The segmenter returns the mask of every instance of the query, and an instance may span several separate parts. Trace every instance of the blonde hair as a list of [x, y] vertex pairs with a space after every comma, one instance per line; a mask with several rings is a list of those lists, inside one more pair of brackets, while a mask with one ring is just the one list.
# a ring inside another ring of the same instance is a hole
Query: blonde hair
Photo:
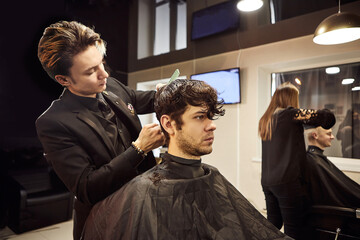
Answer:
[[290, 106], [292, 107], [299, 108], [299, 101], [298, 97], [299, 95], [299, 91], [292, 83], [286, 82], [279, 86], [275, 92], [267, 109], [264, 114], [261, 118], [259, 122], [258, 132], [262, 140], [271, 140], [273, 129], [272, 130], [273, 124], [273, 120], [274, 122], [273, 115], [277, 108], [286, 108]]

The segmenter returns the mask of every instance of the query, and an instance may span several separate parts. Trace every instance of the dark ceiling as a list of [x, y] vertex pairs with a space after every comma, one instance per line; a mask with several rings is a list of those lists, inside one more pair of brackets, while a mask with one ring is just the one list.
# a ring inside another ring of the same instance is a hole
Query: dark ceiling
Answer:
[[[270, 0], [266, 0], [265, 4], [269, 4], [273, 3], [276, 17], [276, 21], [279, 21], [306, 14], [314, 12], [325, 9], [336, 7], [338, 6], [339, 2], [338, 0]], [[348, 3], [359, 1], [360, 0], [343, 0], [339, 3], [342, 5]]]

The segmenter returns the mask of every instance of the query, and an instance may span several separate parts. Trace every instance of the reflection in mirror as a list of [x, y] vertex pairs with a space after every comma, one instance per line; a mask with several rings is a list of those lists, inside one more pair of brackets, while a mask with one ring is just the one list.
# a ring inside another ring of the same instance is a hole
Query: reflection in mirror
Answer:
[[326, 108], [332, 111], [336, 117], [336, 123], [332, 130], [335, 137], [330, 148], [325, 149], [325, 155], [335, 157], [339, 157], [360, 159], [360, 63], [347, 64], [286, 72], [272, 73], [271, 93], [273, 94], [277, 86], [287, 81], [292, 83], [299, 88], [300, 94], [299, 96], [300, 108], [304, 108], [317, 109]]

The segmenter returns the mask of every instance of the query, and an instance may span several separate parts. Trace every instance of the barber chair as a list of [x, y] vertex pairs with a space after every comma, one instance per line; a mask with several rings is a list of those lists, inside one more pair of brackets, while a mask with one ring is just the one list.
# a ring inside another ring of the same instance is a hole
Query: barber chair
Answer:
[[311, 231], [311, 239], [322, 240], [353, 240], [360, 239], [360, 208], [349, 208], [333, 206], [318, 205], [314, 205], [311, 209], [309, 216], [307, 220], [307, 225]]
[[11, 158], [6, 178], [7, 190], [6, 189], [7, 215], [7, 226], [17, 234], [44, 227], [61, 222], [66, 221], [72, 218], [73, 200], [73, 196], [59, 179], [52, 169], [46, 162], [42, 154], [41, 149], [28, 149], [24, 150], [16, 150], [16, 153], [6, 155]]

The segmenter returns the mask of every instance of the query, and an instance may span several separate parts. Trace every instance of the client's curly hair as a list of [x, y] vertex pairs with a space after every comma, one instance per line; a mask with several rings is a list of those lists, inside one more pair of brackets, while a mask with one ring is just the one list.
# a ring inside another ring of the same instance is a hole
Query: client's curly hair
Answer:
[[[208, 109], [207, 116], [210, 119], [215, 119], [219, 116], [223, 116], [226, 112], [222, 107], [223, 100], [218, 101], [218, 93], [214, 88], [202, 81], [197, 80], [177, 79], [169, 84], [164, 86], [158, 90], [155, 96], [155, 101], [154, 105], [157, 118], [159, 121], [162, 115], [169, 115], [171, 119], [175, 120], [178, 129], [181, 129], [182, 124], [183, 124], [181, 116], [185, 111], [188, 105], [195, 106], [204, 106]], [[163, 131], [168, 142], [169, 137], [166, 131], [162, 128]]]

